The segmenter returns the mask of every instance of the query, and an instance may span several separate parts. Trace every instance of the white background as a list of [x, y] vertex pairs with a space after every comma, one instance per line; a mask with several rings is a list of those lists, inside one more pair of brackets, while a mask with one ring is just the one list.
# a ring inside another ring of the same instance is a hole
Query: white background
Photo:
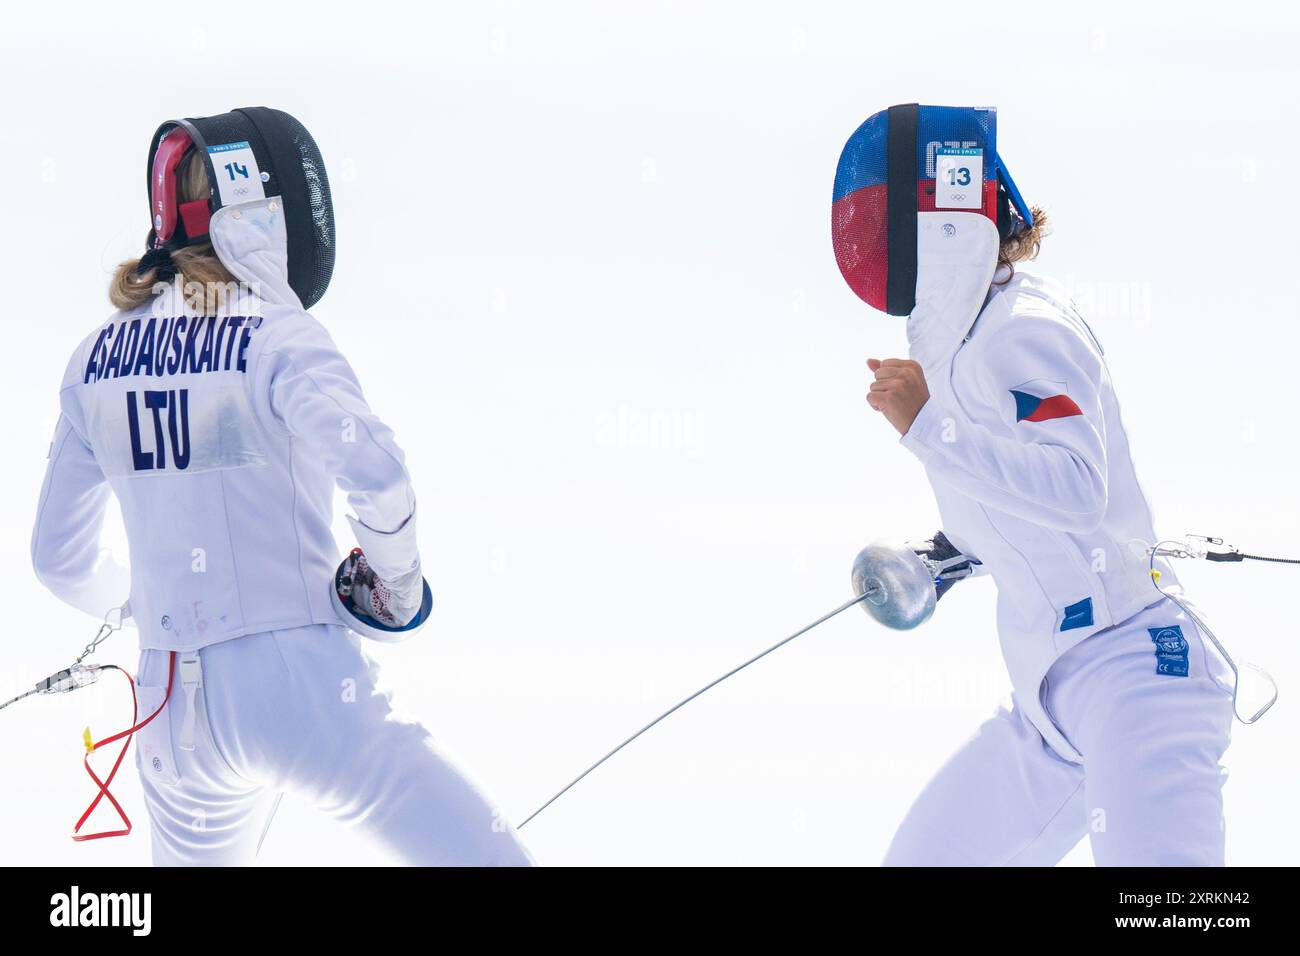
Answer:
[[[475, 4], [398, 4], [286, 9], [106, 4], [10, 6], [0, 31], [0, 261], [4, 262], [5, 507], [0, 522], [13, 576], [0, 651], [4, 697], [70, 662], [96, 625], [40, 590], [29, 568], [27, 544], [66, 355], [109, 310], [104, 291], [115, 262], [140, 253], [147, 228], [144, 157], [159, 121], [263, 103], [292, 111], [314, 132], [329, 163], [341, 251], [332, 287], [318, 309], [407, 451], [421, 501], [424, 564], [440, 603], [435, 621], [414, 643], [376, 650], [400, 701], [463, 758], [516, 821], [628, 732], [702, 683], [847, 598], [850, 560], [869, 539], [928, 536], [938, 519], [920, 468], [866, 402], [865, 358], [905, 354], [903, 322], [867, 310], [840, 280], [829, 242], [831, 182], [841, 145], [866, 115], [899, 101], [999, 107], [1000, 147], [1027, 198], [1048, 208], [1056, 225], [1040, 265], [1068, 282], [1107, 348], [1143, 479], [1163, 534], [1212, 533], [1256, 552], [1300, 554], [1296, 499], [1297, 195], [1296, 30], [1234, 3], [1216, 13], [1143, 11], [1134, 3], [1045, 19], [1041, 4], [876, 9], [874, 4]], [[887, 633], [854, 609], [710, 693], [622, 753], [523, 831], [543, 864], [875, 864], [918, 788], [1007, 691], [992, 625], [993, 587], [986, 579], [956, 589], [922, 631]], [[1284, 696], [1259, 726], [1237, 728], [1226, 792], [1230, 863], [1294, 864], [1300, 568], [1197, 564], [1178, 569], [1232, 651], [1271, 669]], [[76, 846], [66, 835], [94, 791], [81, 766], [81, 726], [107, 734], [129, 715], [124, 689], [111, 676], [94, 689], [0, 711], [0, 862], [82, 864], [147, 862], [147, 820], [132, 765], [115, 788], [138, 825], [134, 837]], [[286, 801], [261, 857], [266, 864], [378, 862], [376, 851], [302, 804]], [[102, 647], [97, 660], [134, 664], [133, 633]]]

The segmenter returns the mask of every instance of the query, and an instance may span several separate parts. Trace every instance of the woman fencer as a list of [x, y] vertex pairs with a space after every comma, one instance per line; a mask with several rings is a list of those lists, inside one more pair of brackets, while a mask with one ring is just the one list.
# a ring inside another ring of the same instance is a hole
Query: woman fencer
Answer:
[[[340, 625], [333, 585], [339, 552], [330, 532], [334, 485], [345, 491], [364, 563], [351, 562], [352, 577], [373, 579], [351, 596], [379, 632], [401, 631], [428, 610], [416, 539], [416, 501], [400, 448], [365, 401], [356, 376], [325, 330], [308, 312], [326, 290], [335, 257], [335, 227], [324, 165], [313, 139], [296, 119], [278, 110], [250, 108], [206, 118], [164, 123], [152, 141], [148, 166], [152, 225], [145, 256], [121, 265], [109, 291], [117, 311], [76, 347], [61, 385], [60, 410], [31, 546], [37, 575], [61, 598], [97, 616], [123, 604], [140, 631], [139, 714], [161, 713], [138, 731], [137, 760], [149, 813], [155, 864], [249, 864], [281, 791], [297, 793], [340, 821], [355, 825], [407, 864], [528, 865], [530, 856], [491, 802], [437, 747], [425, 727], [395, 715], [355, 634]], [[100, 529], [110, 490], [118, 499], [129, 539], [129, 573], [100, 551]]]
[[933, 487], [944, 525], [931, 557], [946, 562], [965, 554], [974, 570], [991, 575], [998, 590], [997, 630], [1014, 690], [1014, 704], [983, 724], [919, 795], [893, 839], [885, 862], [897, 865], [1051, 865], [1087, 835], [1098, 865], [1223, 865], [1222, 758], [1235, 710], [1230, 665], [1179, 600], [1176, 579], [1167, 563], [1147, 556], [1156, 541], [1151, 511], [1135, 472], [1116, 394], [1100, 344], [1061, 286], [1022, 268], [1036, 254], [1047, 224], [1040, 210], [1026, 206], [995, 149], [996, 111], [910, 104], [872, 115], [849, 140], [837, 169], [833, 221], [837, 260], [851, 288], [874, 308], [907, 318], [909, 359], [871, 360], [870, 404], [901, 434], [901, 445], [919, 459]]

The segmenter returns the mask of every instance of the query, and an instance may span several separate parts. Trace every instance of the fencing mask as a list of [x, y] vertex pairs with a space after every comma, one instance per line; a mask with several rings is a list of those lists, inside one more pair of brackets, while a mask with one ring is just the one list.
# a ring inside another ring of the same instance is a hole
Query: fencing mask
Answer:
[[996, 152], [996, 109], [896, 105], [867, 119], [848, 140], [839, 160], [834, 183], [832, 229], [837, 264], [852, 290], [872, 307], [896, 316], [907, 316], [911, 357], [928, 369], [949, 357], [977, 319], [995, 272], [1000, 241], [1032, 225], [1032, 216]]
[[[335, 256], [335, 227], [328, 181], [322, 156], [309, 132], [293, 116], [275, 109], [251, 107], [209, 117], [168, 121], [161, 126], [151, 142], [148, 164], [148, 185], [153, 221], [148, 243], [151, 256], [210, 239], [218, 257], [237, 280], [257, 285], [263, 300], [289, 302], [292, 294], [306, 310], [320, 300], [330, 282]], [[203, 157], [211, 188], [209, 198], [178, 203], [181, 164], [193, 149]]]

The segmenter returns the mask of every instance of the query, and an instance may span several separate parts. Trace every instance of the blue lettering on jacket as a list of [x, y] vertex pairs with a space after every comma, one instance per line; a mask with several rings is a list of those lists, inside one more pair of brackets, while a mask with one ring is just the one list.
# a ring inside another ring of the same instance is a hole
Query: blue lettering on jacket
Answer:
[[182, 374], [231, 371], [247, 372], [246, 355], [254, 331], [261, 327], [261, 317], [217, 317], [175, 317], [122, 320], [101, 330], [88, 354], [83, 376], [84, 384], [110, 379], [138, 376], [158, 377]]
[[[126, 392], [128, 426], [130, 435], [134, 470], [140, 472], [167, 469], [168, 446], [164, 436], [169, 437], [172, 463], [177, 470], [185, 470], [190, 462], [191, 448], [188, 414], [188, 389], [174, 390], [150, 390], [142, 392], [144, 407], [152, 413], [152, 452], [145, 449], [145, 437], [140, 425], [137, 391]], [[165, 408], [167, 415], [167, 427], [164, 433], [162, 413]]]

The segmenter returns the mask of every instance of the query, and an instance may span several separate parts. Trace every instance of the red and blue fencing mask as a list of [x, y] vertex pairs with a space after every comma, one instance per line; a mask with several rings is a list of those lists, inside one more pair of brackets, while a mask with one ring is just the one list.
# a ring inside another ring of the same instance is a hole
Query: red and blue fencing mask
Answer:
[[832, 232], [837, 263], [850, 288], [870, 306], [892, 315], [909, 316], [908, 333], [915, 359], [926, 365], [951, 350], [974, 323], [994, 277], [1000, 241], [1032, 225], [1032, 216], [996, 152], [996, 109], [906, 105], [873, 114], [852, 134], [841, 155], [834, 182]]

